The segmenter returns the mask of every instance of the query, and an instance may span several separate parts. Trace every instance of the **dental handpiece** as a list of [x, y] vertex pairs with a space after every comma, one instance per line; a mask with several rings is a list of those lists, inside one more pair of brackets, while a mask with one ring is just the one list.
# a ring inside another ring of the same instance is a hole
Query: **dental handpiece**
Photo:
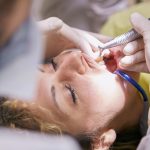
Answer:
[[126, 44], [137, 39], [142, 37], [140, 34], [133, 29], [132, 29], [127, 32], [119, 36], [118, 36], [112, 40], [108, 42], [101, 46], [98, 47], [103, 50], [106, 49], [107, 49], [121, 45]]
[[[98, 47], [103, 50], [106, 49], [114, 47], [121, 45], [126, 44], [137, 39], [142, 37], [142, 35], [138, 33], [135, 29], [132, 29], [127, 32], [119, 36], [118, 36], [112, 40], [108, 42], [101, 46]], [[150, 20], [150, 18], [147, 19]]]

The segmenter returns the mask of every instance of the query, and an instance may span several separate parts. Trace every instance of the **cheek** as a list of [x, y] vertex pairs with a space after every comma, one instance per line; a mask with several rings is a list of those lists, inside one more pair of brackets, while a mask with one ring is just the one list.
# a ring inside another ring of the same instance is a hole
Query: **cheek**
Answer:
[[88, 96], [91, 100], [92, 105], [95, 110], [101, 110], [103, 112], [107, 113], [109, 111], [122, 111], [120, 110], [124, 107], [125, 101], [125, 94], [122, 87], [121, 86], [115, 79], [114, 77], [106, 74], [97, 80], [93, 81], [90, 87], [91, 88], [90, 91], [91, 91], [89, 96]]
[[103, 87], [103, 89], [102, 100], [104, 101], [103, 104], [104, 104], [103, 106], [105, 109], [105, 111], [116, 112], [120, 112], [123, 108], [125, 104], [125, 95], [123, 91], [120, 86], [115, 84], [113, 85], [114, 84], [109, 84], [109, 86], [105, 87]]

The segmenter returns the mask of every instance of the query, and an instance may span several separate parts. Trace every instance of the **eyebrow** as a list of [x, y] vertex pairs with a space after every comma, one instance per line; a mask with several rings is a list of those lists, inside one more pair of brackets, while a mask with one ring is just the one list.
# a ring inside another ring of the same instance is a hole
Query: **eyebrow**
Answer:
[[52, 98], [56, 107], [57, 108], [59, 108], [57, 109], [61, 112], [60, 113], [65, 115], [66, 116], [67, 116], [60, 108], [56, 100], [56, 93], [55, 86], [53, 84], [51, 88]]
[[53, 84], [51, 87], [51, 92], [54, 103], [56, 107], [60, 109], [58, 104], [56, 100], [56, 93], [55, 86]]

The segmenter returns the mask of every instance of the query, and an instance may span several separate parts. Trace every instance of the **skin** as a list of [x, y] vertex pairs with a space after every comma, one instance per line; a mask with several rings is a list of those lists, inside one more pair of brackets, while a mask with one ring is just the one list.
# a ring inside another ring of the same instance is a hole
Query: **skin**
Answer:
[[[41, 72], [39, 72], [39, 81], [37, 90], [37, 94], [34, 100], [35, 105], [42, 106], [52, 113], [54, 119], [63, 124], [63, 131], [76, 135], [94, 132], [100, 130], [105, 136], [105, 143], [99, 144], [103, 147], [109, 145], [115, 140], [115, 135], [114, 130], [109, 130], [105, 132], [108, 128], [112, 128], [116, 130], [123, 129], [130, 126], [134, 126], [139, 120], [142, 109], [141, 101], [139, 95], [135, 89], [119, 77], [111, 72], [110, 73], [111, 68], [106, 65], [99, 65], [95, 63], [93, 54], [91, 54], [92, 48], [97, 49], [99, 44], [101, 43], [86, 33], [69, 27], [61, 22], [56, 22], [55, 17], [51, 23], [57, 23], [52, 28], [51, 30], [48, 30], [47, 41], [48, 56], [52, 56], [51, 48], [56, 51], [60, 52], [67, 48], [80, 48], [84, 52], [91, 55], [92, 58], [78, 51], [64, 52], [59, 55], [55, 58], [55, 62], [57, 63], [56, 70], [50, 64], [41, 67]], [[1, 18], [1, 23], [2, 35], [0, 41], [1, 45], [5, 44], [29, 15], [31, 1], [17, 1], [13, 8]], [[49, 118], [49, 122], [51, 122], [53, 118]], [[63, 50], [59, 48], [63, 46]], [[70, 91], [74, 91], [72, 95]], [[74, 95], [75, 99], [71, 97]], [[61, 46], [61, 40], [63, 43]], [[44, 119], [47, 116], [43, 116]], [[71, 85], [71, 90], [69, 89]]]
[[[47, 29], [48, 33], [47, 35], [46, 56], [54, 56], [62, 51], [66, 48], [80, 48], [84, 52], [93, 56], [91, 58], [84, 54], [78, 51], [63, 52], [54, 59], [57, 64], [55, 71], [51, 64], [41, 66], [39, 74], [39, 80], [36, 97], [34, 99], [34, 104], [45, 108], [52, 113], [52, 118], [48, 118], [49, 122], [53, 120], [63, 123], [63, 131], [76, 135], [94, 132], [100, 130], [102, 134], [103, 143], [99, 143], [101, 150], [108, 149], [109, 145], [115, 141], [115, 131], [111, 129], [119, 130], [135, 125], [138, 123], [142, 109], [141, 100], [138, 93], [134, 88], [119, 77], [111, 72], [112, 71], [110, 63], [103, 65], [98, 65], [92, 58], [94, 58], [91, 50], [96, 50], [101, 43], [97, 40], [86, 33], [69, 27], [60, 21], [56, 22], [56, 18], [54, 18], [49, 25], [53, 24], [52, 29]], [[0, 45], [5, 44], [11, 37], [28, 16], [30, 11], [31, 1], [17, 1], [13, 8], [1, 17], [1, 26], [2, 32], [0, 41]], [[113, 70], [116, 66], [112, 64]], [[69, 91], [74, 91], [72, 95]], [[43, 114], [43, 119], [47, 116]], [[105, 132], [108, 128], [112, 128], [106, 132]]]
[[[54, 62], [57, 64], [55, 70], [52, 64], [48, 64], [40, 67], [38, 88], [37, 92], [37, 96], [33, 102], [47, 109], [52, 112], [53, 116], [57, 121], [61, 122], [65, 125], [67, 132], [75, 135], [78, 134], [92, 132], [96, 131], [97, 129], [106, 130], [110, 126], [117, 130], [127, 126], [133, 126], [138, 122], [140, 114], [142, 110], [142, 103], [139, 96], [138, 92], [128, 83], [118, 76], [109, 71], [108, 67], [103, 63], [97, 64], [92, 58], [76, 50], [69, 50], [61, 53], [61, 54], [54, 58]], [[76, 96], [75, 100], [73, 100], [71, 92], [68, 88], [70, 85]], [[126, 115], [130, 112], [130, 116]], [[136, 106], [133, 108], [132, 106]]]

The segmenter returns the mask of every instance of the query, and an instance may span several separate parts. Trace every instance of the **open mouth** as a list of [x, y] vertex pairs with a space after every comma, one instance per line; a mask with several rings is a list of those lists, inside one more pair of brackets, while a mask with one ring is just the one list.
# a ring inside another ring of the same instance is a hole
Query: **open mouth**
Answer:
[[85, 66], [87, 67], [85, 68], [91, 68], [100, 70], [99, 69], [101, 65], [103, 66], [104, 64], [108, 71], [110, 71], [112, 74], [117, 68], [117, 63], [115, 58], [114, 55], [110, 54], [109, 56], [105, 56], [102, 58], [104, 59], [99, 62], [95, 61], [94, 59], [89, 56], [85, 54], [83, 54], [84, 60], [85, 61], [83, 61]]
[[106, 57], [104, 55], [103, 61], [104, 61], [106, 66], [109, 71], [113, 73], [117, 68], [117, 63], [115, 57], [112, 55], [110, 55]]

